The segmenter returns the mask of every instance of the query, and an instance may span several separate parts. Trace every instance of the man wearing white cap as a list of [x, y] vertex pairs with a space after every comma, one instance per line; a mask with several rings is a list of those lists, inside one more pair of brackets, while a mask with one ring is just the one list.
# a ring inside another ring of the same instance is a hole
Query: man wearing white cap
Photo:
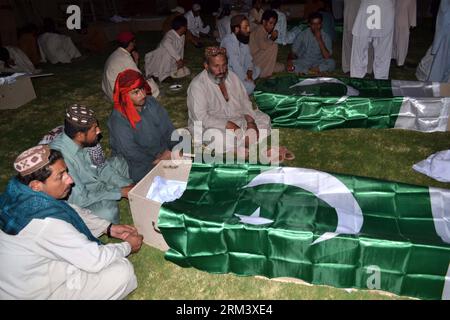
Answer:
[[[123, 225], [115, 225], [92, 214], [89, 210], [85, 210], [63, 201], [71, 191], [73, 182], [61, 153], [50, 149], [48, 145], [42, 145], [30, 149], [21, 154], [13, 164], [18, 175], [10, 180], [5, 192], [0, 197], [0, 260], [2, 264], [0, 275], [0, 300], [12, 299], [87, 300], [120, 299], [125, 297], [138, 286], [132, 264], [125, 258], [130, 254], [138, 252], [142, 244], [142, 238], [134, 227]], [[122, 240], [123, 242], [104, 245], [96, 238], [103, 234]]]
[[208, 34], [210, 31], [210, 26], [208, 25], [204, 26], [204, 24], [200, 16], [201, 6], [196, 3], [192, 6], [192, 10], [188, 11], [185, 15], [188, 22], [188, 29], [192, 36], [190, 40], [196, 47], [202, 47], [200, 40], [200, 34]]

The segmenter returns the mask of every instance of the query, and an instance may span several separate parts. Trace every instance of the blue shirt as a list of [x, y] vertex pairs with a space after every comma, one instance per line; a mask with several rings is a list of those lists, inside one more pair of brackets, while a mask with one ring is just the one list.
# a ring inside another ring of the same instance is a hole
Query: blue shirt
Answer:
[[110, 144], [114, 155], [120, 155], [127, 161], [131, 179], [136, 183], [146, 176], [154, 167], [153, 163], [160, 154], [167, 150], [171, 150], [178, 142], [171, 142], [171, 136], [175, 128], [169, 118], [167, 111], [152, 97], [148, 97], [140, 115], [142, 120], [136, 124], [136, 128], [133, 128], [127, 118], [118, 111], [114, 109], [111, 114], [108, 123], [110, 134]]

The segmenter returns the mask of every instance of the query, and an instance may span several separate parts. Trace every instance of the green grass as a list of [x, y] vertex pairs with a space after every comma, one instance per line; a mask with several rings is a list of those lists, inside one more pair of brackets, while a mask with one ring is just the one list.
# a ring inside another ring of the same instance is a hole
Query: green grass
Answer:
[[[296, 160], [286, 165], [311, 168], [332, 172], [377, 178], [414, 184], [450, 188], [450, 184], [441, 184], [411, 170], [412, 165], [433, 153], [450, 148], [450, 133], [435, 133], [429, 134], [398, 130], [381, 130], [347, 129], [316, 133], [301, 130], [281, 129], [281, 142], [296, 154]], [[109, 53], [105, 53], [66, 65], [43, 65], [44, 71], [56, 73], [54, 77], [34, 79], [33, 82], [38, 98], [17, 110], [0, 111], [0, 191], [3, 191], [9, 178], [14, 174], [12, 162], [21, 151], [36, 144], [45, 133], [63, 122], [65, 108], [72, 103], [86, 104], [94, 108], [100, 121], [104, 137], [102, 144], [109, 154], [108, 136], [106, 121], [113, 106], [102, 97], [101, 84], [103, 66]], [[134, 265], [140, 287], [128, 298], [133, 299], [339, 299], [390, 299], [394, 297], [374, 292], [362, 291], [349, 293], [344, 290], [322, 286], [276, 282], [253, 277], [240, 277], [232, 275], [213, 275], [193, 269], [183, 269], [165, 260], [162, 252], [144, 245], [140, 252], [130, 258]], [[191, 79], [202, 70], [202, 51], [188, 46], [185, 56], [194, 75], [179, 82], [185, 87], [175, 94], [167, 90], [170, 82], [162, 84], [160, 102], [168, 111], [176, 127], [187, 127], [186, 90]], [[431, 43], [427, 35], [428, 23], [412, 32], [411, 50], [407, 62], [411, 64], [417, 64]], [[153, 32], [139, 33], [138, 42], [142, 63], [145, 53], [156, 47], [161, 35]], [[391, 68], [391, 78], [415, 80], [413, 68], [403, 69]], [[128, 202], [124, 200], [120, 204], [123, 223], [132, 223]], [[340, 68], [340, 44], [335, 44], [334, 55]], [[280, 48], [279, 61], [285, 61], [288, 53], [288, 48]], [[335, 72], [333, 76], [344, 76], [339, 72]]]

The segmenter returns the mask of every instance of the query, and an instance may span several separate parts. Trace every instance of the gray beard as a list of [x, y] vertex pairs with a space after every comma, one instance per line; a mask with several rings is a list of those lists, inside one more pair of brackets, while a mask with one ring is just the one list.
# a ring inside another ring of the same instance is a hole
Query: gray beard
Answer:
[[215, 84], [219, 85], [226, 80], [228, 76], [228, 71], [225, 76], [226, 77], [221, 78], [214, 76], [210, 71], [206, 71], [208, 72], [208, 76]]

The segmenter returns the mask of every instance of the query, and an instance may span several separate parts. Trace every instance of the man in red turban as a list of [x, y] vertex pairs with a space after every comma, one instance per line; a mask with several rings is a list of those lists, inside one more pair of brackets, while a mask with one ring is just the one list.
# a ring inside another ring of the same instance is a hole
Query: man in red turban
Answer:
[[108, 121], [108, 125], [110, 133], [110, 143], [114, 155], [120, 155], [124, 157], [129, 165], [130, 177], [137, 183], [156, 165], [163, 160], [170, 160], [172, 157], [171, 149], [180, 141], [172, 141], [171, 137], [175, 129], [166, 111], [151, 94], [151, 90], [147, 82], [140, 73], [134, 70], [126, 70], [118, 75], [115, 85], [114, 92], [114, 108]]

